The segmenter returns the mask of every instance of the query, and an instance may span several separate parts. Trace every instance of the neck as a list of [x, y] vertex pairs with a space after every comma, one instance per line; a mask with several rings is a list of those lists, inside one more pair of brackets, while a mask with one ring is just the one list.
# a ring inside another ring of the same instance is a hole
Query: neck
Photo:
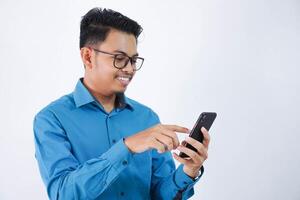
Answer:
[[115, 104], [116, 94], [108, 95], [102, 94], [98, 92], [94, 89], [93, 88], [92, 84], [91, 84], [85, 79], [83, 79], [83, 83], [87, 88], [90, 92], [104, 108], [109, 114], [114, 108]]

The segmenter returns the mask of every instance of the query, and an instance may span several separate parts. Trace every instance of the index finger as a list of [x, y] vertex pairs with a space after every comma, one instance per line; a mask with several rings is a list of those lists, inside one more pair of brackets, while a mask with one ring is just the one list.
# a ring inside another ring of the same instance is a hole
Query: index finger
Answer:
[[210, 136], [207, 130], [203, 127], [202, 126], [201, 131], [203, 134], [203, 138], [204, 136], [203, 141], [204, 142], [202, 142], [205, 147], [208, 148], [210, 140]]
[[164, 125], [164, 127], [172, 131], [176, 132], [185, 133], [189, 133], [189, 129], [185, 127], [183, 127], [176, 125]]

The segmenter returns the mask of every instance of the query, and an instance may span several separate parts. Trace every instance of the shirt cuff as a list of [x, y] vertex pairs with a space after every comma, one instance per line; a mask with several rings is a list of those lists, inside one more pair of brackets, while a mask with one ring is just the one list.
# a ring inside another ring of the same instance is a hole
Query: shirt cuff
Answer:
[[202, 176], [204, 169], [202, 165], [201, 170], [201, 171], [199, 176], [194, 179], [188, 176], [183, 170], [183, 164], [181, 164], [177, 169], [175, 172], [174, 179], [174, 181], [177, 186], [180, 190], [185, 190], [190, 188], [193, 187], [194, 184], [199, 181], [201, 176]]
[[121, 139], [116, 143], [106, 152], [101, 156], [102, 158], [107, 159], [116, 171], [119, 172], [121, 171], [128, 166], [132, 159], [133, 154], [132, 154], [124, 143], [123, 139]]

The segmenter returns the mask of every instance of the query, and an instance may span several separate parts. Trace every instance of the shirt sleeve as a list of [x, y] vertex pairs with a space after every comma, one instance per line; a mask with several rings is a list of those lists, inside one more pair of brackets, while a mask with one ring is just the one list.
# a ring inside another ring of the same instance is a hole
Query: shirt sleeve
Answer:
[[199, 181], [202, 174], [195, 180], [184, 173], [183, 168], [183, 164], [179, 165], [176, 170], [175, 167], [174, 161], [170, 152], [162, 153], [164, 154], [159, 154], [156, 150], [152, 150], [152, 170], [151, 189], [151, 193], [152, 199], [174, 199], [175, 197], [182, 196], [178, 199], [187, 199], [191, 197], [194, 193], [193, 186]]
[[[188, 176], [183, 170], [183, 165], [181, 164], [176, 170], [174, 161], [171, 153], [167, 152], [162, 154], [158, 153], [154, 148], [152, 151], [152, 167], [151, 190], [151, 198], [156, 200], [175, 199], [187, 199], [191, 197], [194, 193], [193, 186], [199, 181], [202, 174], [203, 170], [201, 170], [201, 174], [195, 180]], [[160, 123], [159, 117], [153, 112], [154, 117], [153, 118], [156, 123]]]
[[97, 158], [92, 159], [80, 164], [76, 158], [72, 154], [70, 143], [63, 128], [53, 112], [48, 110], [40, 112], [35, 118], [33, 127], [34, 131], [34, 138], [36, 151], [35, 156], [38, 162], [42, 178], [47, 188], [47, 192], [50, 199], [95, 199], [109, 187], [123, 170], [130, 164], [132, 158], [132, 154], [125, 145], [122, 139], [115, 144], [106, 152]]

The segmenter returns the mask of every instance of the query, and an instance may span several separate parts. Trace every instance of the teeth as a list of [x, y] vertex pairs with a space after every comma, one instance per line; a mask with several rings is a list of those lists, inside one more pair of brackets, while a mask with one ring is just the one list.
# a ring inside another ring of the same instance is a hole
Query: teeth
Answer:
[[127, 77], [118, 77], [118, 79], [125, 81], [129, 81], [131, 79]]

